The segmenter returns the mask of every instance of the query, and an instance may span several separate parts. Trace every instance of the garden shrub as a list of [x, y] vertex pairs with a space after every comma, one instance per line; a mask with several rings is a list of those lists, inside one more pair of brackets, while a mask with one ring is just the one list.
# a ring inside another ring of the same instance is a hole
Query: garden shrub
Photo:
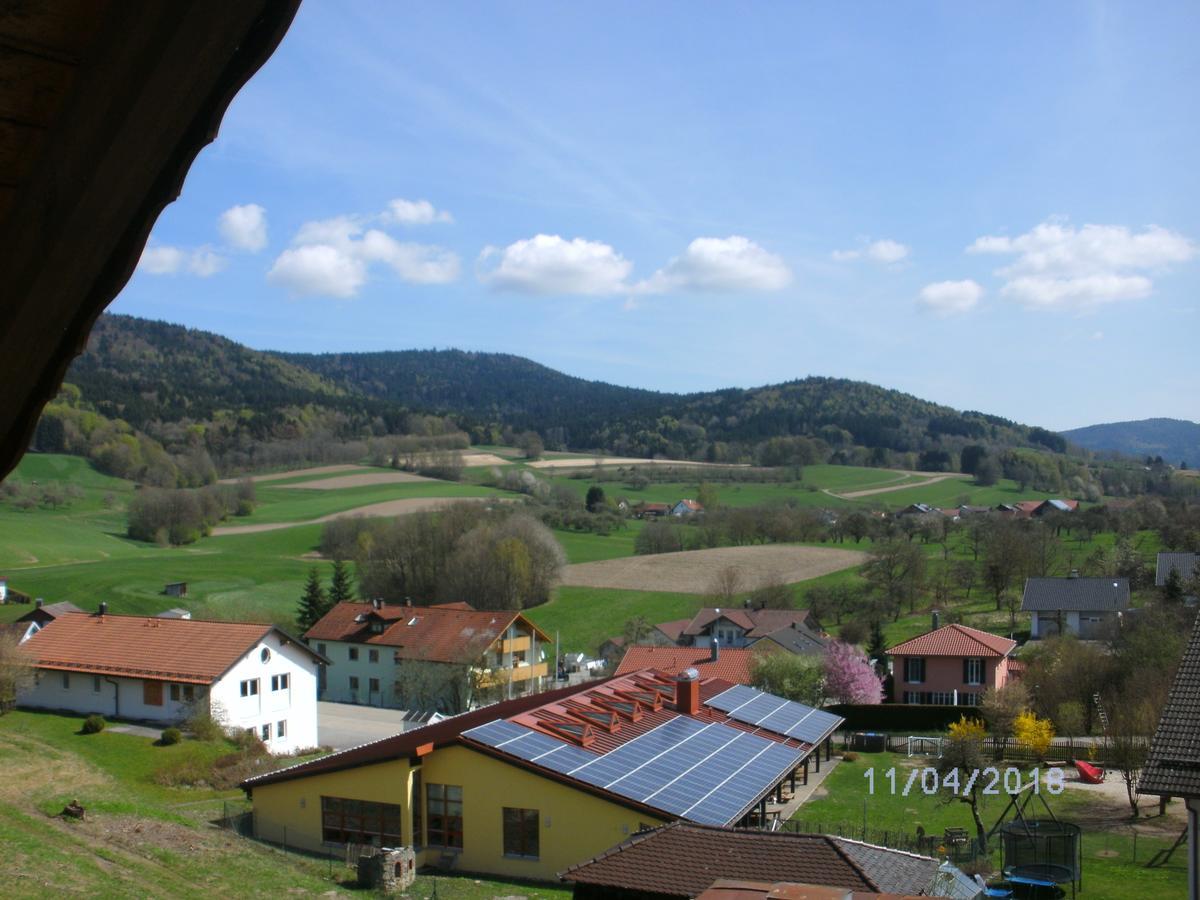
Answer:
[[160, 744], [166, 746], [177, 744], [182, 740], [182, 734], [179, 728], [169, 727], [162, 732], [160, 739]]
[[103, 717], [97, 714], [92, 714], [86, 718], [81, 729], [81, 733], [86, 734], [93, 734], [100, 733], [106, 727], [106, 723]]

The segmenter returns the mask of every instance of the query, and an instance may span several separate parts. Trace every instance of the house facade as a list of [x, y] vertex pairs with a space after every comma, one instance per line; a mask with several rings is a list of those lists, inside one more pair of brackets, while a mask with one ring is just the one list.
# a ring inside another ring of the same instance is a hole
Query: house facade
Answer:
[[699, 513], [704, 511], [704, 507], [697, 501], [690, 499], [681, 499], [671, 507], [670, 514], [675, 517], [684, 517]]
[[1119, 618], [1129, 607], [1130, 594], [1128, 578], [1088, 578], [1071, 576], [1064, 578], [1028, 578], [1025, 585], [1021, 609], [1031, 615], [1031, 639], [1040, 639], [1063, 634], [1070, 634], [1085, 640], [1105, 640], [1119, 627]]
[[1011, 676], [1011, 654], [1017, 645], [1016, 641], [958, 624], [951, 624], [934, 630], [893, 647], [886, 651], [893, 661], [893, 701], [902, 703], [976, 706], [986, 690], [1003, 688]]
[[[803, 629], [819, 641], [824, 641], [820, 626], [809, 610], [780, 609], [759, 609], [747, 607], [702, 609], [678, 631], [678, 644], [707, 649], [715, 636], [723, 648], [744, 648], [752, 646], [763, 638], [786, 629]], [[662, 623], [659, 630], [677, 623]]]
[[545, 881], [644, 829], [680, 819], [721, 825], [743, 823], [764, 813], [766, 801], [824, 750], [842, 718], [797, 704], [785, 722], [804, 721], [804, 739], [748, 724], [738, 710], [748, 703], [780, 709], [788, 702], [719, 680], [678, 679], [647, 671], [511, 700], [456, 716], [429, 726], [246, 781], [242, 785], [253, 802], [255, 835], [269, 841], [287, 840], [289, 846], [324, 853], [349, 843], [415, 847], [418, 865]]
[[272, 753], [280, 754], [317, 746], [317, 667], [321, 661], [309, 648], [272, 625], [110, 615], [106, 610], [93, 614], [67, 612], [20, 644], [34, 669], [34, 681], [17, 696], [21, 706], [144, 721], [164, 726], [183, 723], [197, 708], [205, 708], [228, 728], [254, 732]]
[[382, 707], [461, 712], [473, 706], [542, 691], [549, 674], [545, 654], [553, 649], [552, 639], [517, 611], [479, 611], [462, 602], [423, 607], [374, 603], [340, 603], [303, 635], [306, 642], [334, 664], [321, 674], [320, 697], [325, 700]]

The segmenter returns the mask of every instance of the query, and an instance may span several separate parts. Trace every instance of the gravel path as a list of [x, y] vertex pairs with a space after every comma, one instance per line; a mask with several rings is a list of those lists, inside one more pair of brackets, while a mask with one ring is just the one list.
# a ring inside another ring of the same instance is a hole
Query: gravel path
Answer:
[[[898, 491], [925, 487], [944, 480], [951, 479], [967, 480], [970, 476], [953, 473], [946, 473], [932, 476], [921, 482], [912, 482], [890, 486], [873, 488], [841, 493], [835, 493], [831, 491], [825, 491], [831, 495], [845, 499], [852, 499]], [[922, 475], [926, 473], [906, 472], [902, 475]]]

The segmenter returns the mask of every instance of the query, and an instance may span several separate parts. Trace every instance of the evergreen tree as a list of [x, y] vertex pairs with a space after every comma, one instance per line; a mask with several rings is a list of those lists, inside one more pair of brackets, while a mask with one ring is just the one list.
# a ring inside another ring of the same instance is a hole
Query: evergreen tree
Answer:
[[325, 593], [321, 585], [318, 569], [314, 567], [310, 571], [303, 595], [299, 605], [297, 619], [299, 629], [302, 633], [308, 630], [327, 612], [329, 607]]
[[887, 646], [882, 627], [878, 619], [871, 623], [871, 629], [869, 638], [866, 649], [867, 656], [871, 659], [878, 660], [883, 660]]
[[345, 562], [340, 559], [335, 559], [328, 599], [327, 610], [342, 602], [348, 602], [354, 599], [354, 593], [349, 570]]

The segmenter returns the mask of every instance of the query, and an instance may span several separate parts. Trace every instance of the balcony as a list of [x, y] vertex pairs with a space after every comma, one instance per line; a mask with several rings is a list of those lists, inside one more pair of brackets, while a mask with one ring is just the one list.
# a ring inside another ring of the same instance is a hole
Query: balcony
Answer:
[[536, 665], [523, 665], [515, 666], [511, 669], [505, 668], [498, 668], [481, 671], [475, 670], [478, 674], [481, 687], [491, 687], [495, 685], [511, 682], [516, 683], [526, 681], [533, 678], [546, 677], [548, 673], [548, 664], [543, 662]]
[[526, 635], [510, 639], [505, 639], [501, 641], [500, 652], [504, 654], [520, 652], [529, 650], [531, 646], [531, 641], [530, 637]]

